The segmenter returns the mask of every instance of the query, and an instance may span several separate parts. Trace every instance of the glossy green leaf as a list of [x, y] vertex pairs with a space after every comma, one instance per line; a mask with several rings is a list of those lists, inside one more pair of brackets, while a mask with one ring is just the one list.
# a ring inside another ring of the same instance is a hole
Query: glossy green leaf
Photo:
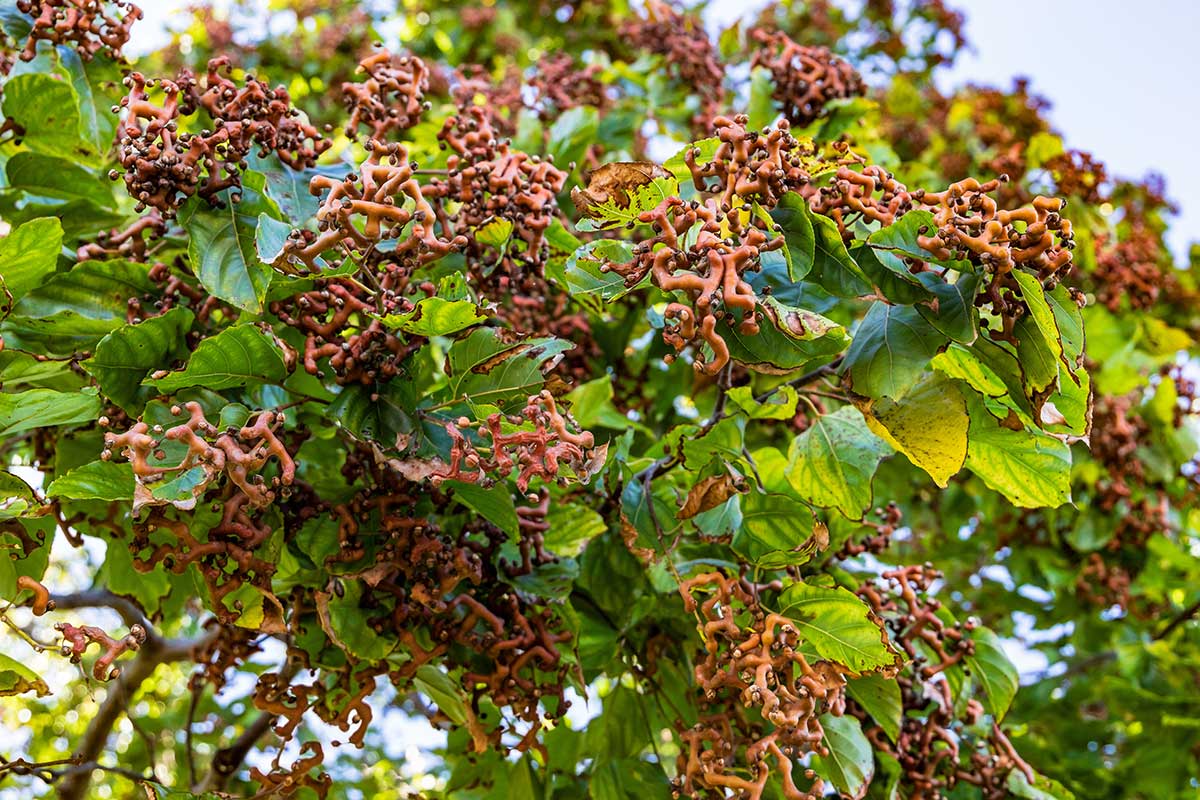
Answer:
[[807, 563], [828, 544], [828, 532], [805, 505], [796, 498], [788, 495], [751, 492], [741, 498], [742, 525], [735, 531], [732, 547], [734, 551], [748, 562], [764, 569], [775, 569]]
[[969, 406], [970, 421], [966, 467], [980, 477], [990, 488], [1001, 493], [1017, 506], [1026, 508], [1055, 507], [1071, 501], [1071, 452], [1067, 445], [1050, 435], [1026, 431], [1014, 431], [1002, 426], [976, 402]]
[[820, 719], [825, 735], [823, 742], [829, 751], [827, 756], [813, 756], [813, 769], [828, 780], [844, 797], [860, 800], [864, 797], [874, 776], [874, 760], [872, 747], [862, 730], [860, 722], [852, 716], [835, 716], [825, 713]]
[[94, 389], [80, 392], [62, 392], [46, 389], [31, 389], [17, 393], [0, 393], [0, 435], [6, 436], [38, 428], [68, 425], [86, 422], [94, 422], [100, 415], [101, 401]]
[[256, 383], [279, 383], [286, 377], [287, 371], [279, 345], [272, 338], [253, 325], [239, 325], [224, 330], [201, 341], [189, 358], [184, 369], [150, 380], [161, 392], [170, 393], [188, 387], [203, 386], [211, 390], [216, 390]]
[[541, 368], [545, 361], [571, 348], [571, 343], [555, 338], [526, 339], [515, 342], [504, 341], [495, 329], [486, 328], [475, 331], [452, 346], [448, 355], [451, 397], [456, 398], [469, 397], [477, 404], [503, 405], [524, 400], [541, 389], [544, 381]]
[[476, 304], [468, 300], [449, 301], [437, 296], [433, 296], [421, 299], [412, 311], [401, 314], [391, 314], [380, 318], [384, 325], [390, 328], [421, 336], [438, 336], [451, 334], [481, 323], [488, 318]]
[[986, 709], [997, 721], [1001, 721], [1008, 711], [1019, 685], [1019, 675], [1015, 667], [1004, 652], [995, 633], [986, 628], [978, 628], [970, 633], [970, 638], [974, 645], [974, 653], [966, 658], [966, 662], [983, 691], [982, 701]]
[[742, 333], [736, 324], [717, 328], [726, 341], [732, 359], [756, 371], [768, 374], [784, 374], [801, 368], [815, 360], [835, 355], [845, 349], [849, 339], [845, 329], [831, 320], [813, 312], [785, 305], [772, 297], [767, 297], [760, 304], [762, 318], [758, 333]]
[[184, 336], [193, 323], [194, 316], [188, 308], [176, 307], [159, 316], [149, 318], [137, 324], [125, 325], [111, 332], [97, 344], [94, 356], [82, 364], [97, 381], [103, 394], [126, 410], [135, 412], [140, 410], [139, 397], [145, 402], [145, 392], [141, 391], [144, 378], [152, 371], [171, 361], [171, 357], [184, 347]]
[[901, 659], [890, 643], [880, 624], [874, 620], [867, 605], [858, 597], [844, 588], [829, 588], [801, 583], [794, 583], [783, 591], [779, 599], [779, 613], [792, 620], [806, 648], [814, 652], [821, 658], [845, 666], [855, 672], [865, 672], [898, 665]]
[[886, 397], [899, 401], [927, 368], [934, 355], [947, 344], [947, 339], [926, 321], [912, 308], [877, 302], [872, 305], [854, 333], [841, 370], [849, 375], [851, 387], [856, 394], [876, 399]]
[[[32, 220], [16, 227], [0, 240], [0, 285], [11, 297], [11, 302], [18, 301], [32, 290], [46, 281], [54, 272], [62, 245], [63, 231], [58, 219], [51, 217]], [[0, 318], [6, 316], [12, 309], [9, 298], [0, 290]]]
[[180, 211], [179, 221], [189, 236], [188, 257], [192, 270], [203, 286], [212, 294], [238, 308], [256, 314], [261, 312], [273, 271], [260, 259], [257, 245], [258, 215], [246, 190], [240, 203], [227, 202], [225, 209], [214, 208], [199, 199], [190, 200]]
[[414, 684], [418, 690], [427, 695], [448, 718], [457, 725], [465, 725], [467, 721], [467, 711], [461, 690], [445, 672], [430, 664], [426, 664], [419, 667], [413, 679]]
[[816, 255], [816, 242], [811, 213], [806, 200], [800, 195], [790, 191], [782, 197], [776, 207], [770, 213], [772, 220], [779, 225], [785, 238], [788, 277], [792, 281], [802, 280], [812, 271]]
[[135, 482], [132, 466], [125, 462], [119, 463], [111, 461], [93, 461], [57, 478], [46, 488], [47, 496], [79, 500], [129, 501], [133, 498]]
[[898, 740], [904, 708], [899, 683], [894, 679], [879, 674], [869, 673], [851, 679], [847, 682], [846, 693], [861, 706], [882, 729], [893, 743]]

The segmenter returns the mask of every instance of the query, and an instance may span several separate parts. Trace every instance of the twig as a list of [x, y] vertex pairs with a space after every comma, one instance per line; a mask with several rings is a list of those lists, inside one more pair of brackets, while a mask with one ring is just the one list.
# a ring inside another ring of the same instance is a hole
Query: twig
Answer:
[[1154, 642], [1165, 638], [1177, 628], [1200, 613], [1200, 601], [1198, 601], [1187, 608], [1177, 616], [1160, 631], [1151, 638]]

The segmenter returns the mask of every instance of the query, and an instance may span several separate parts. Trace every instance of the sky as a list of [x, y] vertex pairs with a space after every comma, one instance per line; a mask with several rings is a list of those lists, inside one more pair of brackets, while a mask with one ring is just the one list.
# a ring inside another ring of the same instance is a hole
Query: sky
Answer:
[[1116, 0], [961, 0], [956, 4], [967, 13], [967, 37], [975, 46], [939, 81], [944, 87], [975, 81], [1007, 86], [1012, 75], [1030, 75], [1033, 89], [1054, 103], [1049, 116], [1069, 147], [1090, 151], [1106, 163], [1110, 173], [1125, 177], [1139, 177], [1152, 170], [1167, 176], [1168, 194], [1181, 206], [1181, 214], [1173, 221], [1170, 238], [1176, 256], [1183, 259], [1190, 241], [1200, 241], [1200, 159], [1191, 154], [1200, 137], [1200, 3], [1195, 0], [1143, 0], [1129, 3]]

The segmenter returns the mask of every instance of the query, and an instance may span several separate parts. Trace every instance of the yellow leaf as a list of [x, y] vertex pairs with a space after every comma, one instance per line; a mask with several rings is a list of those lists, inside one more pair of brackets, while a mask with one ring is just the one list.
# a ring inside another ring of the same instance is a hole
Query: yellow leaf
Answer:
[[964, 399], [959, 389], [953, 382], [941, 377], [933, 377], [920, 382], [899, 404], [887, 398], [860, 407], [871, 431], [885, 440], [896, 450], [902, 453], [915, 465], [927, 472], [939, 487], [946, 488], [950, 478], [962, 468], [967, 454], [967, 433], [969, 420]]

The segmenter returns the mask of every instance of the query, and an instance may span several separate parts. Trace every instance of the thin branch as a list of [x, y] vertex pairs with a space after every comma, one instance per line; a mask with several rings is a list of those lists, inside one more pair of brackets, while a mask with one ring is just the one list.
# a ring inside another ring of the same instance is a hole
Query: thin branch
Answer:
[[118, 613], [126, 626], [141, 625], [147, 632], [147, 643], [153, 637], [157, 636], [151, 624], [140, 607], [134, 601], [103, 589], [93, 589], [64, 595], [54, 595], [55, 610], [59, 611], [86, 608], [108, 608]]
[[1200, 599], [1198, 601], [1184, 610], [1160, 631], [1151, 638], [1154, 642], [1165, 638], [1177, 628], [1200, 613]]
[[[108, 694], [82, 736], [72, 756], [73, 760], [83, 764], [94, 763], [107, 743], [114, 726], [146, 679], [152, 676], [160, 665], [187, 659], [214, 634], [210, 634], [199, 639], [177, 639], [165, 640], [158, 636], [148, 637], [136, 656], [123, 666], [120, 676], [109, 684]], [[128, 612], [137, 607], [128, 601], [106, 592], [87, 592], [62, 598], [72, 604], [66, 607], [78, 607], [104, 605]], [[58, 788], [59, 800], [81, 800], [88, 795], [92, 770], [67, 772]], [[84, 596], [93, 601], [102, 598], [107, 602], [81, 602]]]

